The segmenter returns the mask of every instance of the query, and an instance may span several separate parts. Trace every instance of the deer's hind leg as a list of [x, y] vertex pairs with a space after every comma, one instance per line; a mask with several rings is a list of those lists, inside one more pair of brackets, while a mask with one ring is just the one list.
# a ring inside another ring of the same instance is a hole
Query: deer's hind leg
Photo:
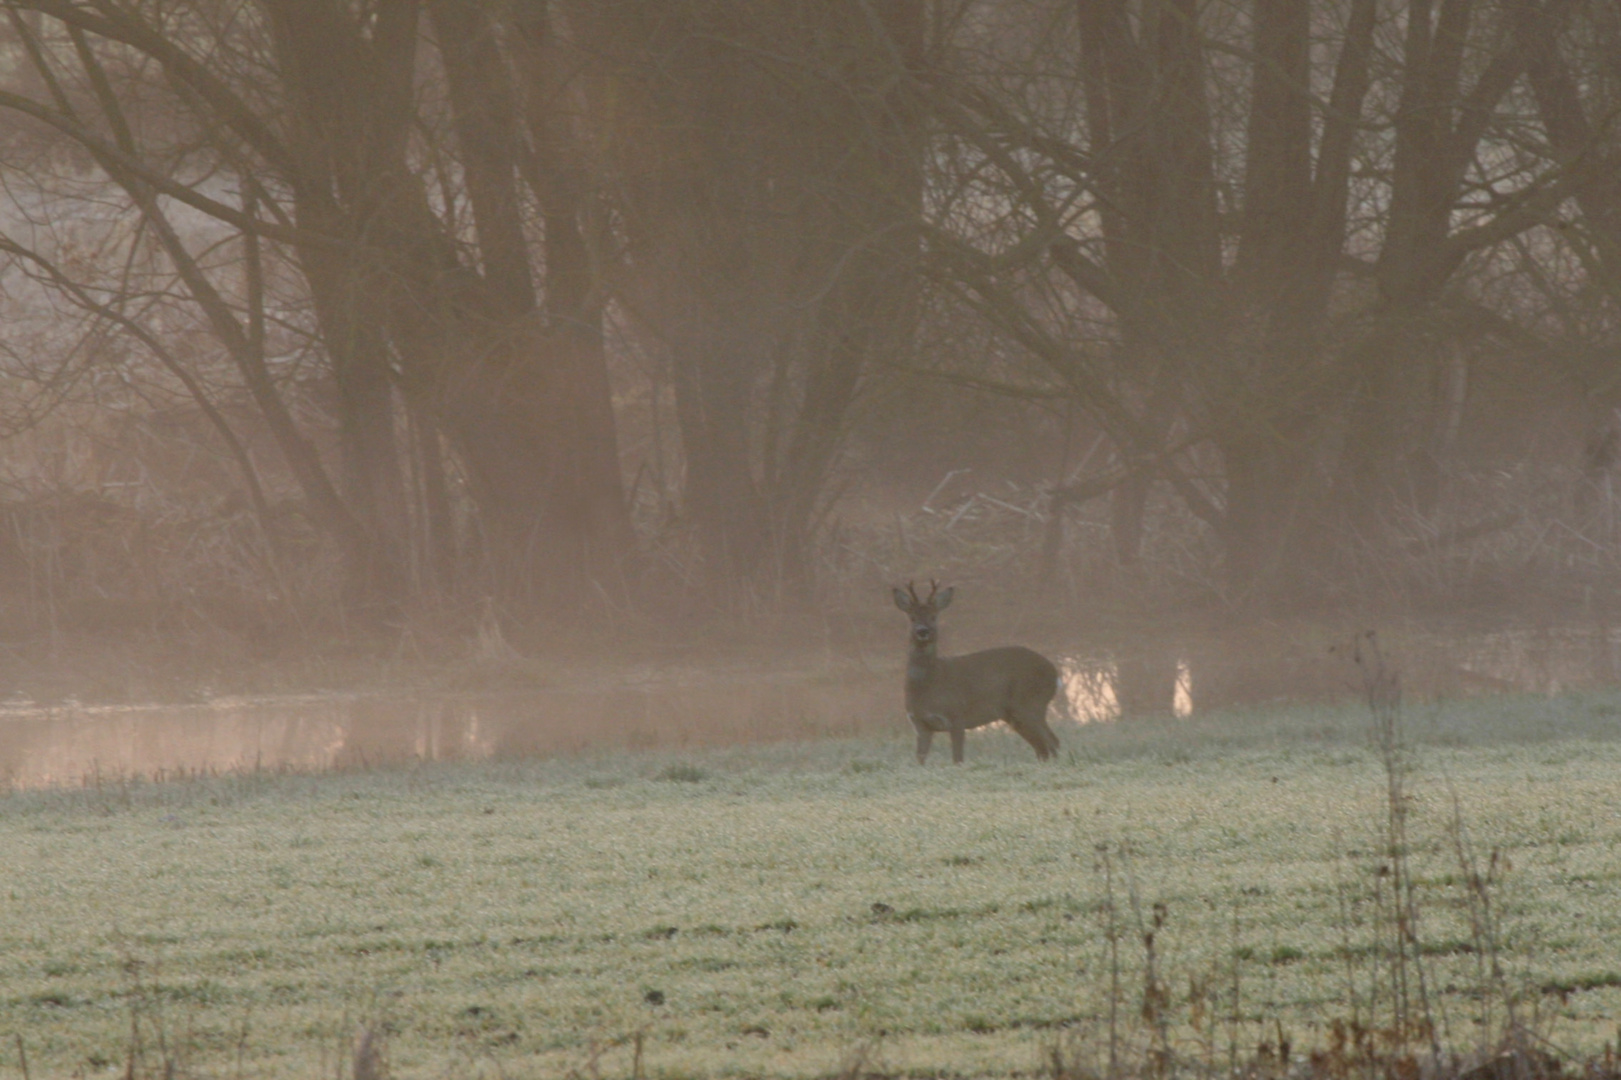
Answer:
[[1023, 715], [1011, 710], [1006, 720], [1010, 727], [1034, 749], [1039, 760], [1046, 760], [1055, 755], [1059, 747], [1058, 738], [1047, 723], [1044, 714], [1027, 712]]

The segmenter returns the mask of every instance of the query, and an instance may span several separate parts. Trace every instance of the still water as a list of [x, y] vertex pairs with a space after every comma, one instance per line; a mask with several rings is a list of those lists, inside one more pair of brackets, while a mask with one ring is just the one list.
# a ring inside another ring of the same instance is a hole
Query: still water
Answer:
[[571, 754], [596, 750], [674, 748], [855, 734], [877, 721], [896, 719], [894, 679], [856, 670], [835, 677], [826, 672], [719, 676], [674, 671], [588, 686], [495, 694], [286, 696], [260, 699], [218, 698], [203, 704], [150, 706], [8, 705], [0, 707], [0, 789], [100, 783], [132, 775], [155, 779], [203, 773], [259, 769], [320, 770], [398, 761]]
[[[0, 708], [0, 790], [103, 783], [134, 775], [149, 779], [253, 769], [320, 770], [395, 761], [570, 754], [595, 751], [687, 747], [887, 732], [911, 745], [901, 702], [898, 658], [890, 654], [791, 671], [645, 670], [585, 685], [499, 694], [294, 696], [259, 699], [221, 698], [195, 705], [111, 706], [10, 702]], [[1366, 637], [1279, 627], [1048, 650], [1059, 657], [1070, 714], [1079, 722], [1107, 722], [1147, 714], [1190, 717], [1237, 706], [1333, 700], [1357, 695], [1367, 648]], [[1405, 691], [1413, 699], [1500, 692], [1549, 693], [1621, 683], [1621, 629], [1562, 628], [1481, 633], [1408, 633], [1380, 643], [1386, 662], [1400, 672]]]

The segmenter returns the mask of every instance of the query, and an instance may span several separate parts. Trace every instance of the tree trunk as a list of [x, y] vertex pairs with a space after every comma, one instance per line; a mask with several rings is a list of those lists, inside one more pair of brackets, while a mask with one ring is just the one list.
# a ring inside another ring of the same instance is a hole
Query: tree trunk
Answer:
[[[337, 275], [365, 323], [382, 328], [401, 388], [416, 407], [433, 414], [464, 457], [490, 544], [490, 591], [518, 604], [576, 605], [616, 578], [630, 545], [604, 357], [593, 345], [601, 330], [563, 317], [548, 327], [537, 310], [517, 197], [516, 112], [483, 10], [465, 0], [436, 0], [431, 10], [444, 61], [481, 258], [479, 269], [466, 264], [406, 161], [405, 144], [412, 104], [415, 4], [390, 5], [369, 36], [328, 0], [273, 0], [284, 75], [299, 111], [298, 143], [303, 174], [294, 180], [300, 224], [314, 231], [353, 239]], [[313, 249], [303, 254], [312, 268], [328, 257]]]
[[624, 0], [576, 7], [570, 17], [589, 40], [590, 55], [613, 60], [594, 103], [605, 125], [634, 125], [638, 134], [615, 147], [631, 251], [627, 298], [641, 326], [668, 350], [687, 471], [686, 503], [710, 592], [719, 601], [807, 580], [807, 544], [843, 440], [846, 419], [874, 359], [905, 349], [913, 328], [921, 203], [922, 124], [907, 81], [923, 49], [923, 5], [916, 0], [873, 3], [715, 5]]

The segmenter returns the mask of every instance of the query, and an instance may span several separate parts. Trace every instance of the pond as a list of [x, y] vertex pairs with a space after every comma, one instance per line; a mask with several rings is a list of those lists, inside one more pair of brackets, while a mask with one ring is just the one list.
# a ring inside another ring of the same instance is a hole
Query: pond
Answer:
[[899, 717], [895, 679], [872, 672], [724, 673], [671, 670], [582, 686], [500, 693], [284, 696], [254, 699], [220, 697], [198, 705], [88, 706], [69, 701], [48, 707], [13, 703], [0, 708], [0, 787], [24, 788], [102, 783], [133, 775], [154, 779], [263, 768], [301, 771], [363, 766], [396, 761], [569, 754], [606, 750], [698, 746], [853, 734]]

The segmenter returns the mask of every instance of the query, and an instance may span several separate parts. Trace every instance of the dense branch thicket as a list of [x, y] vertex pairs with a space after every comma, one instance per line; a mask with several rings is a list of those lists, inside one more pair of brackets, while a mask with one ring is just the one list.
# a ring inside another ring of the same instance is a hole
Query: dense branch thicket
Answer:
[[472, 611], [488, 596], [507, 614], [660, 609], [648, 598], [699, 598], [727, 609], [847, 576], [930, 570], [898, 510], [950, 516], [946, 537], [993, 505], [1021, 524], [1002, 561], [1026, 579], [1191, 583], [1200, 594], [1266, 606], [1339, 603], [1378, 584], [1456, 596], [1488, 564], [1522, 576], [1534, 562], [1589, 590], [1619, 570], [1610, 476], [1621, 449], [1620, 15], [1602, 0], [617, 0], [7, 0], [0, 35], [0, 335], [5, 433], [0, 580], [23, 627], [121, 603], [155, 625], [169, 609], [319, 609], [378, 625], [439, 604]]

